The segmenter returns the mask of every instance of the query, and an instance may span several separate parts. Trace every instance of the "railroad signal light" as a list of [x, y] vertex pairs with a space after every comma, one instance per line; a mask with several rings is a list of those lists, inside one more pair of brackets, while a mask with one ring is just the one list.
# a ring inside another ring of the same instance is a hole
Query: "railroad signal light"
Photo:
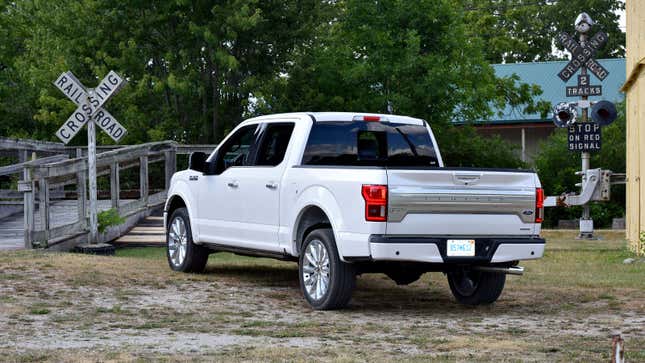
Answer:
[[610, 125], [617, 117], [617, 111], [615, 105], [611, 102], [604, 100], [593, 103], [591, 110], [591, 116], [592, 120], [602, 126]]
[[553, 118], [554, 124], [558, 127], [562, 128], [567, 127], [575, 123], [577, 118], [577, 112], [575, 103], [571, 103], [561, 102], [556, 105], [553, 110]]

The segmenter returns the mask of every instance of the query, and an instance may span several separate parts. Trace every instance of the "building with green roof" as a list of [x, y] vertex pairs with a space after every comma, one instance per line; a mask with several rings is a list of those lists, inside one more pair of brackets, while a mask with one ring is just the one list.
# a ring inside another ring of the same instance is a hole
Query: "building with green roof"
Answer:
[[[520, 146], [522, 160], [531, 162], [539, 147], [540, 142], [545, 140], [554, 131], [555, 127], [549, 113], [545, 119], [539, 114], [524, 113], [521, 108], [514, 108], [508, 107], [504, 110], [494, 109], [492, 118], [477, 121], [473, 124], [481, 135], [499, 135], [504, 139]], [[554, 61], [550, 62], [517, 63], [511, 64], [494, 64], [493, 67], [497, 76], [502, 77], [516, 74], [522, 83], [535, 84], [541, 87], [543, 94], [537, 97], [554, 105], [560, 102], [571, 102], [580, 100], [580, 97], [566, 97], [565, 86], [577, 86], [577, 76], [572, 77], [566, 84], [556, 75], [569, 61]], [[601, 59], [597, 61], [610, 73], [605, 80], [601, 82], [593, 75], [590, 76], [590, 85], [602, 85], [602, 97], [588, 97], [592, 101], [597, 101], [602, 99], [614, 102], [623, 102], [624, 96], [620, 90], [626, 79], [626, 66], [624, 57], [614, 59]], [[454, 124], [460, 124], [456, 120]]]

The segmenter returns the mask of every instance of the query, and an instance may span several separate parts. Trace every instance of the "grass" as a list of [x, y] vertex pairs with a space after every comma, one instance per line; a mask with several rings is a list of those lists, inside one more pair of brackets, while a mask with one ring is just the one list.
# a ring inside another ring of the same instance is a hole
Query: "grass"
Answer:
[[626, 339], [627, 361], [645, 361], [645, 336], [642, 317], [645, 310], [645, 263], [622, 264], [630, 255], [620, 232], [602, 231], [600, 241], [578, 241], [573, 231], [544, 231], [548, 248], [543, 259], [520, 263], [527, 269], [523, 277], [508, 277], [506, 288], [499, 301], [491, 306], [469, 307], [456, 304], [441, 273], [425, 274], [421, 280], [408, 286], [397, 286], [382, 274], [361, 275], [352, 302], [346, 310], [327, 312], [311, 311], [305, 304], [299, 290], [296, 264], [261, 258], [240, 257], [229, 253], [212, 254], [205, 274], [177, 274], [168, 268], [164, 248], [138, 248], [118, 249], [115, 257], [25, 251], [0, 253], [0, 354], [8, 361], [306, 361], [310, 360], [335, 361], [604, 361], [609, 360], [612, 333], [620, 331]]
[[116, 256], [119, 257], [135, 258], [150, 259], [159, 260], [165, 258], [166, 254], [166, 249], [159, 247], [138, 247], [134, 248], [120, 248], [116, 250]]
[[51, 312], [49, 309], [43, 308], [34, 308], [29, 311], [30, 314], [35, 315], [45, 315], [50, 313]]

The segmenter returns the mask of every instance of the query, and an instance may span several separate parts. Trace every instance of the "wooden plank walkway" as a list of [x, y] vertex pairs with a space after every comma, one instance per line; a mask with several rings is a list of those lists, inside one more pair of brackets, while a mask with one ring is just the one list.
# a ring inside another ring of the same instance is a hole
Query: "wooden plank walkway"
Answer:
[[165, 232], [163, 228], [163, 217], [152, 215], [142, 220], [126, 234], [111, 243], [118, 247], [136, 247], [153, 246], [160, 247], [165, 246]]
[[[15, 250], [24, 248], [24, 214], [20, 212], [1, 219], [0, 220], [0, 250]], [[50, 228], [52, 228], [76, 222], [78, 219], [77, 204], [77, 200], [63, 200], [53, 202], [50, 207]], [[98, 200], [98, 207], [99, 211], [106, 210], [111, 208], [111, 200]], [[35, 217], [35, 225], [40, 228], [40, 214], [36, 210]], [[124, 205], [134, 200], [121, 200]]]

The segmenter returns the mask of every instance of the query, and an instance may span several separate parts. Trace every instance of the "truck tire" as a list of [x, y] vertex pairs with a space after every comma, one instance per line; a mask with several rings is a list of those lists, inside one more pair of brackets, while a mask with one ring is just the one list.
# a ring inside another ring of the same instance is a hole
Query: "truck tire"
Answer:
[[299, 277], [301, 290], [309, 305], [316, 310], [330, 310], [343, 308], [349, 303], [355, 284], [356, 275], [354, 267], [350, 264], [341, 261], [337, 250], [333, 233], [330, 228], [315, 229], [305, 237], [299, 258]]
[[502, 273], [497, 273], [466, 270], [448, 272], [447, 276], [450, 288], [457, 301], [463, 304], [470, 305], [475, 305], [490, 304], [496, 301], [501, 294], [505, 284], [506, 275]]
[[193, 243], [191, 226], [186, 208], [178, 208], [172, 214], [167, 225], [166, 237], [167, 247], [167, 258], [170, 268], [175, 271], [200, 273], [204, 271], [207, 261], [209, 252], [208, 249]]

